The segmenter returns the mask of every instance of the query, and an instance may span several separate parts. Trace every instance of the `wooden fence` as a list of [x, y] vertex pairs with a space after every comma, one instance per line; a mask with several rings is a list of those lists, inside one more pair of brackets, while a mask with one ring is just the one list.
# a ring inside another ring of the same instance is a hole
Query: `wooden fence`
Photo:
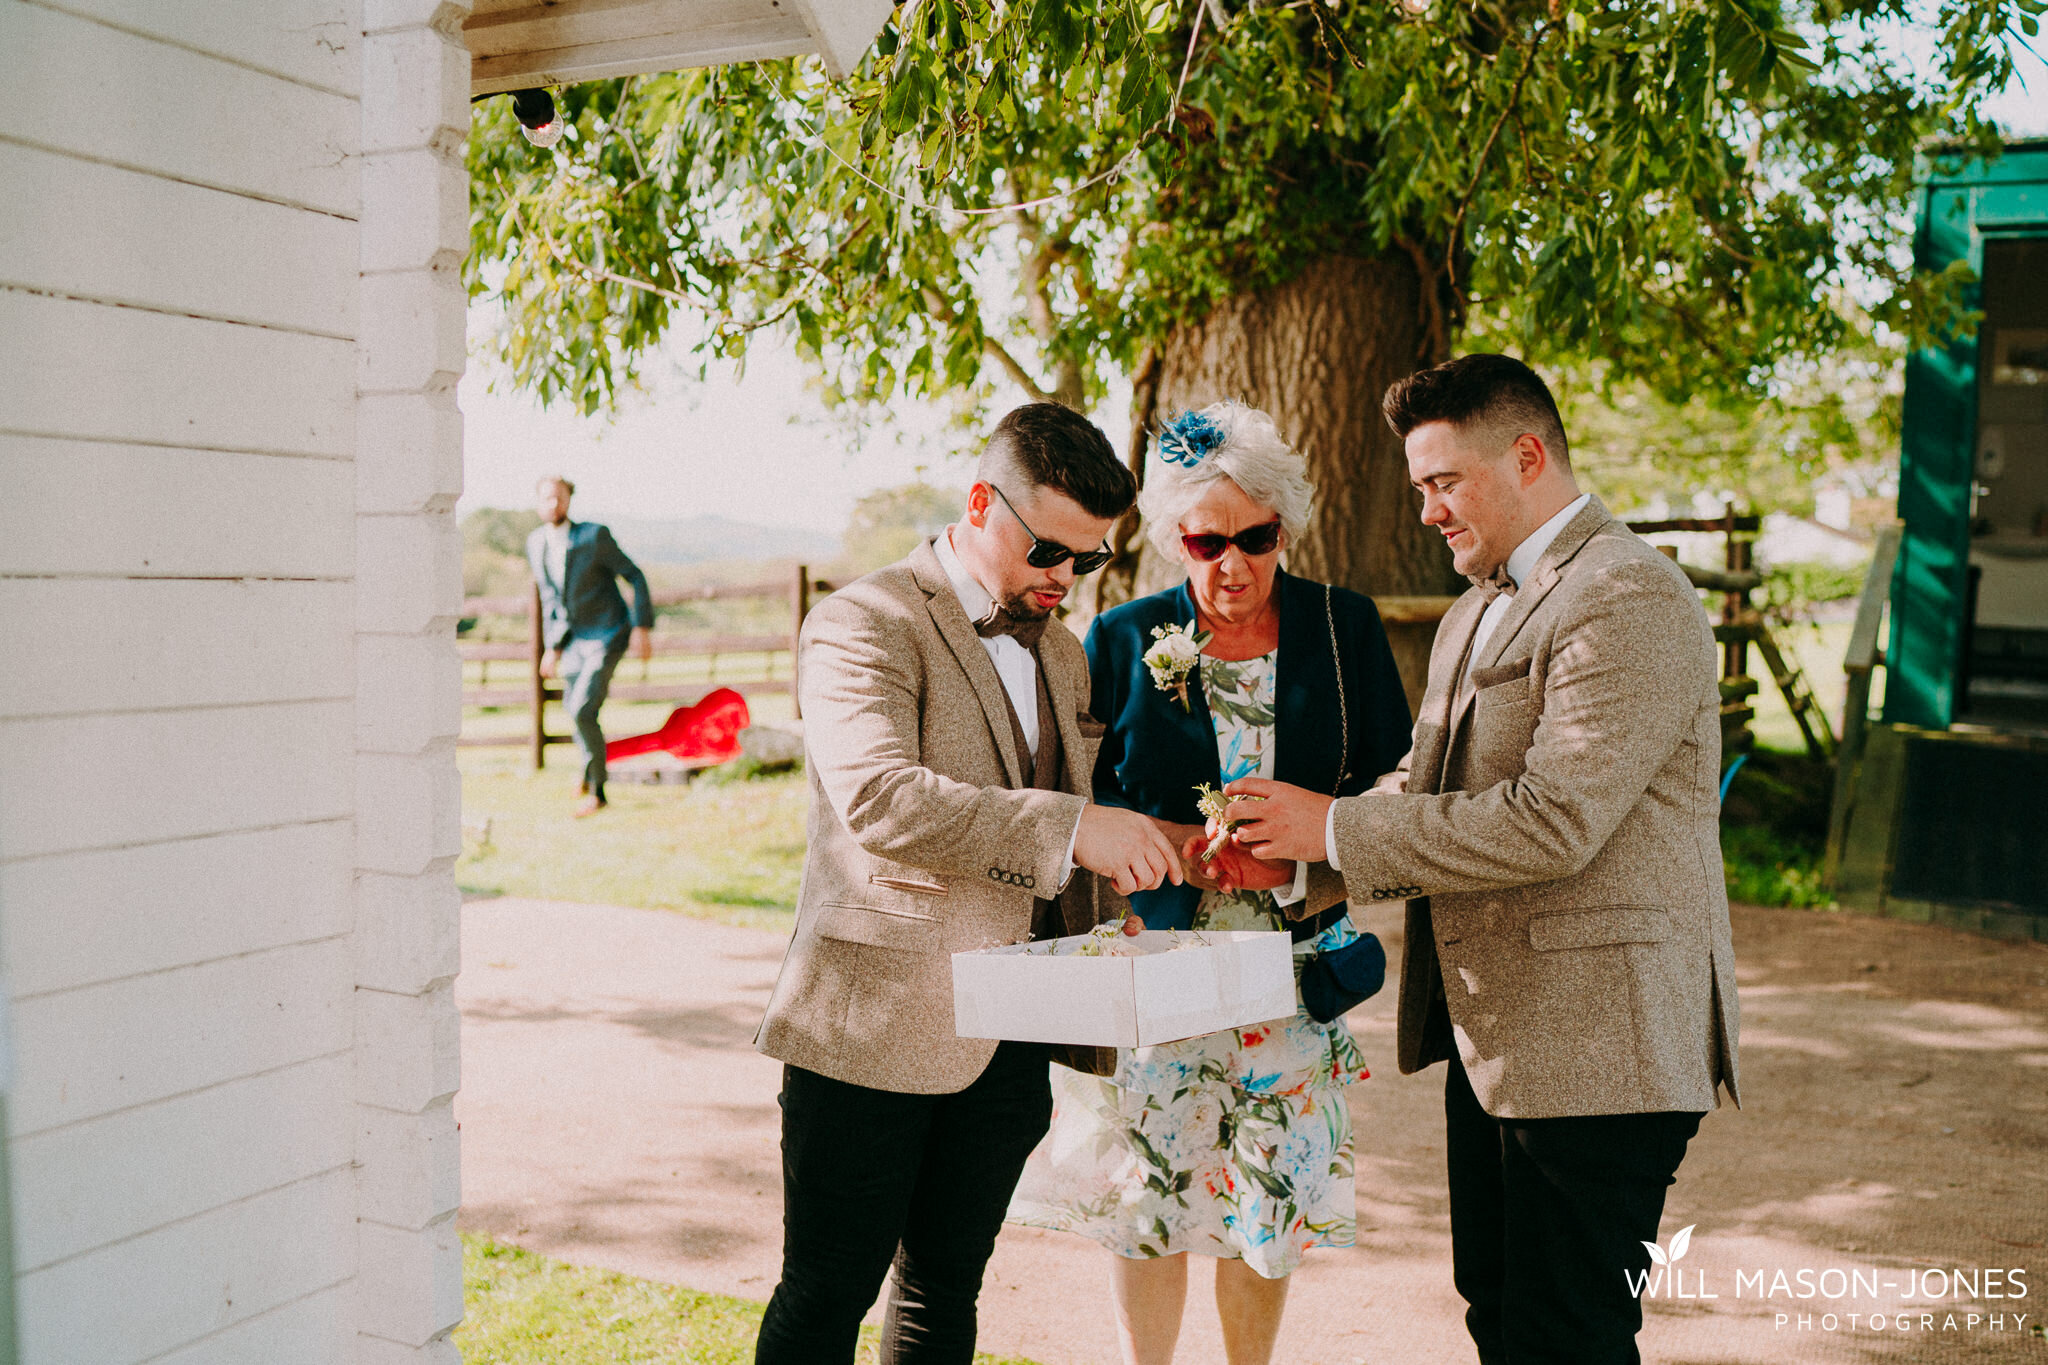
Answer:
[[[615, 680], [608, 693], [612, 700], [694, 702], [717, 686], [728, 686], [748, 697], [795, 693], [796, 642], [813, 597], [831, 591], [833, 585], [811, 578], [808, 566], [799, 565], [786, 580], [653, 593], [655, 608], [720, 600], [779, 599], [789, 604], [788, 630], [761, 634], [726, 634], [703, 632], [653, 632], [651, 641], [654, 657], [709, 657], [713, 677], [704, 683], [634, 683]], [[527, 595], [465, 599], [463, 617], [525, 617], [528, 637], [523, 641], [460, 641], [457, 649], [464, 663], [519, 663], [519, 685], [464, 687], [463, 706], [527, 708], [531, 720], [524, 735], [462, 736], [462, 745], [526, 745], [536, 770], [544, 767], [546, 746], [573, 742], [569, 736], [547, 732], [546, 703], [562, 699], [562, 688], [539, 671], [545, 650], [537, 585]], [[720, 683], [715, 676], [718, 657], [737, 654], [766, 656], [766, 678]], [[785, 677], [775, 677], [777, 658], [786, 654], [789, 659]]]
[[[1750, 596], [1764, 581], [1753, 565], [1753, 539], [1762, 526], [1757, 515], [1737, 516], [1730, 507], [1720, 518], [1691, 518], [1626, 523], [1631, 530], [1643, 535], [1673, 532], [1719, 533], [1724, 536], [1724, 568], [1716, 570], [1683, 564], [1679, 565], [1695, 588], [1721, 594], [1721, 613], [1713, 633], [1722, 650], [1721, 707], [1724, 758], [1753, 746], [1754, 698], [1762, 684], [1749, 675], [1748, 652], [1753, 645], [1784, 700], [1809, 752], [1816, 758], [1830, 758], [1836, 750], [1836, 736], [1807, 679], [1794, 660], [1780, 649]], [[1675, 559], [1674, 547], [1663, 547]]]
[[[1714, 569], [1684, 564], [1679, 566], [1696, 589], [1720, 595], [1720, 609], [1713, 631], [1723, 654], [1720, 687], [1724, 754], [1746, 751], [1753, 743], [1754, 698], [1762, 684], [1749, 675], [1749, 651], [1754, 648], [1783, 697], [1810, 753], [1819, 758], [1831, 757], [1837, 747], [1835, 735], [1806, 678], [1791, 657], [1781, 650], [1751, 598], [1764, 581], [1752, 564], [1753, 540], [1762, 527], [1759, 516], [1735, 514], [1731, 506], [1719, 517], [1627, 522], [1630, 529], [1641, 535], [1684, 532], [1720, 534], [1724, 539], [1722, 568]], [[1404, 630], [1432, 630], [1457, 598], [1449, 596], [1381, 597], [1374, 599], [1398, 651]], [[1421, 657], [1427, 658], [1427, 639], [1419, 640]], [[1676, 558], [1675, 546], [1663, 550]]]
[[[1752, 540], [1761, 527], [1757, 515], [1737, 516], [1731, 508], [1719, 518], [1687, 518], [1627, 523], [1636, 533], [1715, 532], [1725, 536], [1724, 566], [1718, 570], [1680, 564], [1695, 588], [1721, 595], [1721, 612], [1713, 632], [1723, 651], [1721, 689], [1724, 750], [1733, 754], [1749, 747], [1758, 681], [1748, 675], [1748, 651], [1755, 646], [1814, 756], [1832, 756], [1837, 739], [1798, 666], [1778, 648], [1750, 596], [1763, 582], [1751, 562]], [[832, 584], [811, 578], [808, 567], [799, 565], [786, 580], [653, 594], [655, 607], [734, 599], [781, 599], [789, 605], [789, 628], [773, 634], [656, 633], [651, 640], [656, 657], [710, 656], [714, 678], [704, 683], [614, 683], [608, 695], [614, 700], [693, 702], [716, 686], [727, 685], [746, 695], [795, 694], [796, 640], [814, 596], [832, 592]], [[464, 602], [463, 616], [526, 617], [527, 640], [462, 642], [457, 646], [464, 662], [508, 662], [521, 664], [519, 686], [464, 688], [464, 706], [526, 707], [531, 721], [524, 735], [463, 736], [463, 745], [528, 745], [535, 769], [543, 767], [547, 745], [571, 742], [569, 737], [546, 732], [546, 703], [561, 700], [561, 689], [540, 675], [543, 644], [537, 587], [524, 597], [474, 598]], [[1385, 596], [1374, 599], [1392, 636], [1432, 632], [1456, 596]], [[766, 655], [766, 678], [721, 684], [714, 677], [719, 655]], [[789, 655], [786, 677], [775, 677], [775, 660]], [[1428, 640], [1417, 638], [1417, 659], [1427, 658]]]

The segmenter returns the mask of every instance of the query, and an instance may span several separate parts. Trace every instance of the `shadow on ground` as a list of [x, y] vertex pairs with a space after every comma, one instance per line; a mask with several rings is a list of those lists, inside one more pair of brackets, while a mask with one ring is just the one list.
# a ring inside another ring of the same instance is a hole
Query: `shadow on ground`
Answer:
[[[2048, 948], [1991, 942], [1946, 930], [1828, 913], [1736, 907], [1746, 1109], [1709, 1115], [1670, 1196], [1664, 1234], [1695, 1228], [1680, 1285], [1719, 1293], [1713, 1300], [1654, 1294], [1646, 1301], [1645, 1359], [1672, 1363], [2048, 1360], [2039, 1327], [2048, 1254]], [[502, 898], [465, 907], [463, 1014], [464, 1226], [569, 1260], [758, 1300], [773, 1287], [779, 1255], [778, 1065], [752, 1052], [751, 1037], [781, 954], [775, 935], [645, 911]], [[1395, 1066], [1391, 991], [1351, 1016], [1375, 1076], [1350, 1091], [1357, 1139], [1360, 1245], [1312, 1254], [1297, 1277], [1277, 1358], [1300, 1365], [1471, 1362], [1449, 1269], [1439, 1069], [1403, 1078]], [[1107, 1253], [1065, 1234], [1011, 1228], [1003, 1236], [983, 1294], [983, 1347], [1058, 1365], [1115, 1360], [1107, 1313]], [[2020, 1269], [2027, 1295], [1902, 1299], [1908, 1275], [1955, 1270]], [[1859, 1299], [1792, 1298], [1798, 1271], [1860, 1271], [1894, 1287]], [[1220, 1342], [1203, 1275], [1196, 1277], [1181, 1365], [1221, 1365]], [[1789, 1293], [1736, 1295], [1736, 1276], [1783, 1270]], [[1398, 922], [1378, 911], [1370, 924], [1398, 950]]]

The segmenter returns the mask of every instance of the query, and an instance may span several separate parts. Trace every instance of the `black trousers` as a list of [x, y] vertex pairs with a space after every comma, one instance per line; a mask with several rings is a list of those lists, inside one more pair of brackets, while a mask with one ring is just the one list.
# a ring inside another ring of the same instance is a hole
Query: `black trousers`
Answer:
[[1641, 1309], [1624, 1276], [1650, 1265], [1643, 1241], [1656, 1241], [1667, 1190], [1703, 1115], [1695, 1112], [1664, 1112], [1516, 1120], [1494, 1118], [1479, 1105], [1461, 1062], [1451, 1058], [1445, 1096], [1449, 1190], [1455, 1285], [1469, 1305], [1465, 1321], [1484, 1365], [1637, 1365]]
[[984, 1271], [1025, 1160], [1049, 1127], [1052, 1106], [1046, 1046], [1003, 1041], [983, 1074], [964, 1091], [946, 1095], [903, 1094], [849, 1084], [786, 1065], [782, 1092], [785, 1243], [781, 1279], [765, 1311], [755, 1365], [844, 1365], [853, 1361], [860, 1321], [889, 1275], [891, 1290], [882, 1328], [880, 1365], [970, 1365], [976, 1333], [976, 1303]]

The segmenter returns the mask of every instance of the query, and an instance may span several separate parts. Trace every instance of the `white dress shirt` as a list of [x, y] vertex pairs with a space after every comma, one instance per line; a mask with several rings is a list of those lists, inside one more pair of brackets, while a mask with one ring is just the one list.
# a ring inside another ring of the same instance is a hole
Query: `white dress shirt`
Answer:
[[[1506, 562], [1506, 572], [1519, 591], [1538, 561], [1566, 526], [1590, 500], [1591, 494], [1581, 494], [1526, 537], [1511, 553]], [[1466, 667], [1480, 655], [1499, 622], [1508, 613], [1514, 598], [1502, 592], [1488, 604], [1477, 623], [1466, 657]], [[1334, 802], [1326, 816], [1325, 841], [1328, 860], [1332, 868], [1340, 870], [1334, 834]], [[1453, 696], [1462, 686], [1463, 672], [1453, 688]]]
[[542, 528], [543, 542], [543, 567], [551, 583], [559, 593], [565, 586], [566, 557], [570, 534], [570, 523], [565, 520], [559, 523], [544, 524]]
[[[1034, 757], [1039, 743], [1039, 710], [1037, 696], [1037, 661], [1033, 653], [1010, 635], [979, 637], [996, 670]], [[994, 602], [992, 595], [969, 573], [951, 544], [953, 527], [949, 526], [934, 540], [934, 551], [970, 622], [986, 616]], [[1070, 837], [1062, 883], [1073, 873], [1073, 846], [1078, 833], [1078, 818], [1074, 832]]]
[[[1037, 663], [1033, 653], [1010, 634], [980, 637], [1011, 702], [1033, 756], [1037, 755], [1039, 715], [1037, 696]], [[951, 545], [952, 527], [935, 539], [934, 550], [970, 622], [982, 619], [994, 604], [994, 598], [969, 573]]]

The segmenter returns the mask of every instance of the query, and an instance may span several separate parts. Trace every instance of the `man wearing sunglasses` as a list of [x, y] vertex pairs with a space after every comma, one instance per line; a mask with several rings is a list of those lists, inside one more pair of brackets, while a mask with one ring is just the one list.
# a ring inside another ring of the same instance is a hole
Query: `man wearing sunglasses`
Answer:
[[783, 1063], [784, 1264], [756, 1348], [760, 1365], [838, 1365], [852, 1360], [860, 1321], [889, 1277], [880, 1361], [887, 1365], [965, 1365], [972, 1355], [979, 1284], [1019, 1172], [1051, 1119], [1048, 1047], [958, 1037], [954, 1028], [951, 953], [1081, 931], [1125, 909], [1116, 896], [1183, 880], [1174, 845], [1142, 814], [1090, 800], [1101, 727], [1086, 713], [1090, 683], [1082, 645], [1053, 616], [1079, 577], [1108, 561], [1104, 538], [1137, 490], [1102, 433], [1080, 415], [1053, 403], [1015, 409], [991, 433], [961, 519], [907, 557], [832, 594], [805, 620], [798, 669], [812, 800], [795, 932], [756, 1044]]

